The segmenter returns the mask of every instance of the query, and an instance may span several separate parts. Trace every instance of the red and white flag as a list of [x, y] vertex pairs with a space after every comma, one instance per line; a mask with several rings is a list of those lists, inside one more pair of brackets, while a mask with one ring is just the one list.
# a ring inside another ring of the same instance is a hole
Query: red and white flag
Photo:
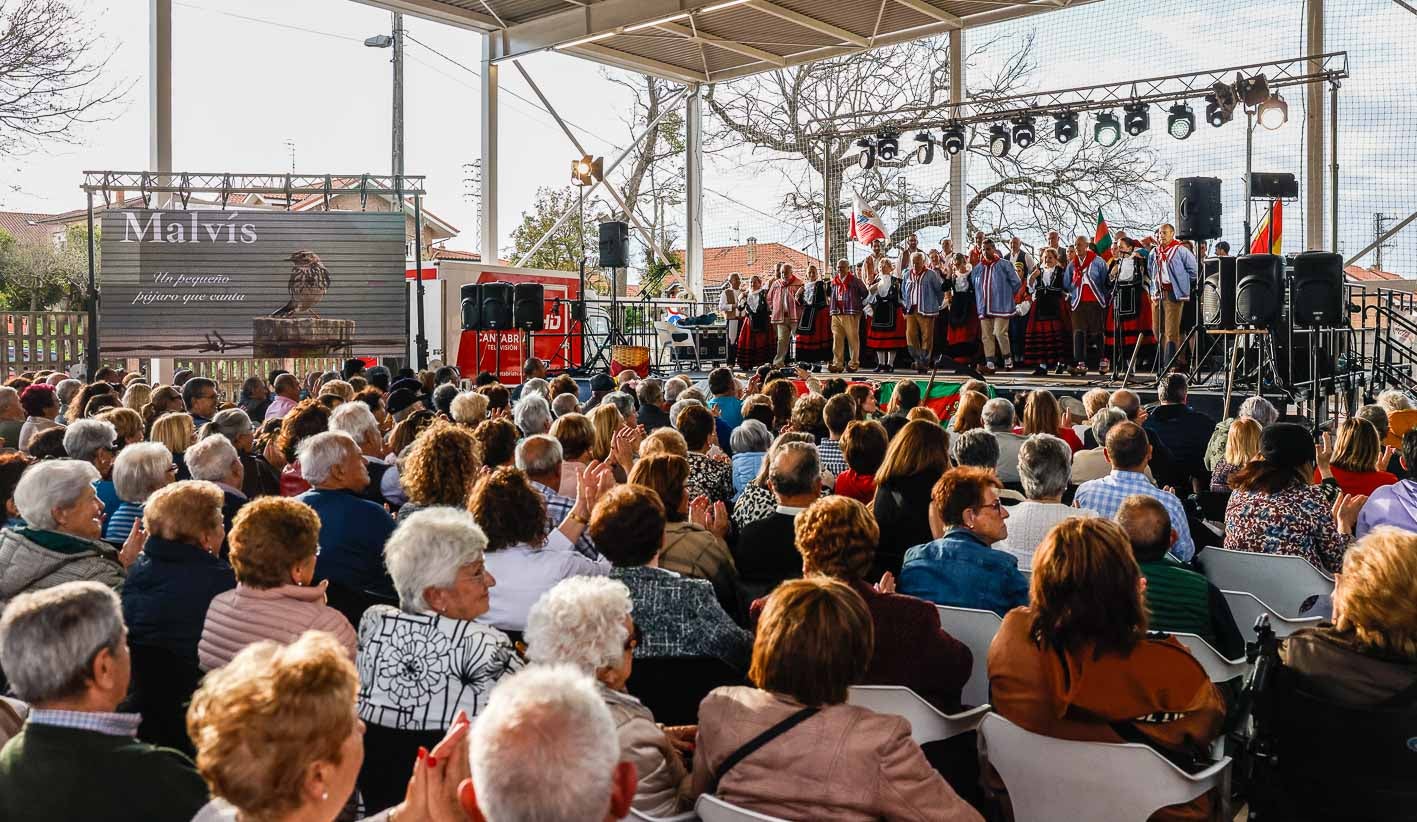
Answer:
[[875, 240], [884, 240], [888, 237], [883, 223], [876, 211], [868, 206], [859, 194], [853, 190], [853, 206], [849, 231], [849, 238], [869, 247]]

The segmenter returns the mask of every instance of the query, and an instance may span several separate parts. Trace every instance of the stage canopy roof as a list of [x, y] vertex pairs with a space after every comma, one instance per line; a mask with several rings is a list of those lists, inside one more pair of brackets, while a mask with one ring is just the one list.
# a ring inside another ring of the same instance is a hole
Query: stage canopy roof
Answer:
[[503, 61], [550, 48], [613, 66], [689, 83], [715, 82], [1010, 19], [1086, 4], [1097, 0], [359, 0], [365, 4], [491, 33], [492, 61]]

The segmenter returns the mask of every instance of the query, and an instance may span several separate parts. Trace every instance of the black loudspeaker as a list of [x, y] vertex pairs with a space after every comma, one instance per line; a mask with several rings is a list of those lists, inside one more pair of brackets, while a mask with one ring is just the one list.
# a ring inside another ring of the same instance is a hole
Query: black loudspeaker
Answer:
[[461, 321], [461, 330], [478, 330], [481, 320], [481, 289], [478, 283], [463, 284], [460, 289]]
[[1175, 179], [1175, 212], [1177, 216], [1176, 235], [1179, 239], [1207, 240], [1221, 237], [1221, 182], [1218, 178], [1206, 177], [1189, 177]]
[[513, 327], [513, 284], [504, 282], [482, 283], [480, 330], [505, 330]]
[[1236, 257], [1236, 275], [1237, 281], [1235, 299], [1236, 322], [1241, 325], [1268, 328], [1278, 316], [1283, 302], [1282, 286], [1283, 280], [1283, 257], [1270, 254], [1253, 254]]
[[1250, 196], [1256, 198], [1298, 198], [1298, 181], [1293, 173], [1272, 173], [1252, 172], [1250, 176]]
[[1237, 258], [1232, 256], [1207, 258], [1204, 262], [1204, 276], [1201, 286], [1200, 299], [1203, 325], [1207, 328], [1221, 330], [1232, 330], [1236, 328], [1236, 310], [1235, 306], [1237, 279]]
[[1293, 259], [1292, 300], [1291, 310], [1295, 325], [1302, 327], [1331, 327], [1344, 324], [1346, 319], [1345, 293], [1342, 257], [1338, 254], [1316, 251], [1310, 251], [1296, 255]]
[[601, 267], [612, 268], [621, 268], [629, 266], [629, 227], [627, 223], [617, 221], [599, 223], [599, 259]]
[[544, 329], [545, 309], [543, 284], [538, 282], [521, 282], [514, 285], [513, 322], [516, 328], [529, 331], [540, 331]]

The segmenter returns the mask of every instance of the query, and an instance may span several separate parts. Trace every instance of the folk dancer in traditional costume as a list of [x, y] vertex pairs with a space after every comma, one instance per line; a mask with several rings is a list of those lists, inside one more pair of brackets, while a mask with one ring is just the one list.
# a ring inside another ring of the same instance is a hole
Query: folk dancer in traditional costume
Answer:
[[795, 276], [792, 264], [782, 263], [768, 288], [767, 297], [776, 339], [776, 349], [773, 364], [777, 366], [785, 366], [788, 362], [793, 333], [802, 312], [797, 298], [802, 288], [802, 281]]
[[901, 288], [899, 278], [895, 276], [892, 264], [889, 259], [880, 260], [878, 269], [869, 257], [863, 264], [863, 280], [868, 292], [867, 301], [870, 319], [867, 331], [867, 345], [874, 353], [878, 364], [874, 371], [878, 373], [893, 373], [896, 353], [906, 347], [906, 325], [901, 303]]
[[1159, 227], [1159, 245], [1149, 254], [1148, 266], [1151, 277], [1150, 294], [1152, 302], [1154, 327], [1158, 343], [1157, 374], [1174, 358], [1182, 338], [1182, 315], [1186, 302], [1190, 299], [1197, 272], [1197, 264], [1195, 254], [1176, 239], [1174, 227], [1167, 222]]
[[980, 357], [980, 323], [976, 306], [975, 294], [970, 276], [970, 265], [966, 254], [956, 252], [949, 261], [948, 275], [945, 279], [948, 306], [946, 342], [948, 355], [959, 365], [973, 365]]
[[1023, 366], [1026, 349], [1026, 332], [1031, 308], [1028, 290], [1028, 282], [1031, 276], [1037, 269], [1037, 263], [1032, 254], [1022, 247], [1021, 241], [1017, 236], [1010, 238], [1008, 260], [1013, 264], [1021, 284], [1015, 295], [1015, 303], [1019, 306], [1009, 323], [1009, 335], [1010, 347], [1017, 365]]
[[1097, 343], [1100, 353], [1099, 374], [1105, 373], [1110, 365], [1103, 340], [1105, 329], [1105, 314], [1110, 298], [1110, 291], [1107, 268], [1100, 256], [1091, 248], [1087, 237], [1077, 236], [1074, 246], [1074, 256], [1063, 276], [1068, 286], [1073, 332], [1074, 375], [1081, 376], [1087, 372], [1086, 359], [1088, 344]]
[[[1151, 292], [1146, 252], [1140, 249], [1136, 240], [1124, 236], [1115, 241], [1113, 257], [1109, 265], [1109, 279], [1112, 291], [1112, 308], [1108, 313], [1108, 338], [1118, 344], [1121, 352], [1132, 352], [1140, 339], [1153, 333], [1153, 311], [1149, 300], [1141, 299], [1141, 294]], [[1122, 305], [1127, 305], [1135, 303], [1135, 311], [1132, 316], [1124, 317], [1119, 316]], [[1138, 295], [1134, 301], [1123, 301], [1128, 288]]]
[[743, 294], [741, 276], [740, 272], [732, 272], [719, 294], [717, 310], [724, 317], [727, 346], [727, 362], [734, 362], [740, 323], [738, 308], [740, 298]]
[[983, 256], [983, 248], [986, 237], [984, 231], [977, 231], [974, 238], [974, 242], [968, 252], [968, 261], [971, 268], [979, 263]]
[[902, 279], [901, 300], [906, 322], [906, 342], [917, 372], [922, 374], [928, 372], [933, 344], [935, 319], [943, 309], [944, 291], [942, 278], [938, 272], [930, 269], [924, 254], [917, 251], [911, 259], [912, 268]]
[[1024, 357], [1026, 361], [1036, 363], [1035, 376], [1046, 376], [1050, 364], [1056, 366], [1055, 374], [1065, 374], [1070, 349], [1069, 332], [1069, 311], [1061, 252], [1052, 248], [1045, 248], [1042, 253], [1042, 265], [1033, 272], [1027, 283], [1032, 305], [1028, 318]]
[[1015, 315], [1015, 295], [1023, 283], [1013, 263], [999, 255], [994, 240], [989, 238], [984, 240], [981, 259], [971, 270], [970, 278], [976, 298], [982, 332], [985, 360], [979, 371], [986, 374], [996, 373], [989, 361], [997, 359], [1000, 368], [1013, 369], [1013, 363], [1009, 335], [1009, 322]]
[[735, 353], [737, 366], [744, 369], [751, 369], [768, 362], [772, 359], [775, 345], [770, 319], [771, 313], [761, 275], [751, 275], [748, 289], [740, 296], [739, 311], [742, 321]]
[[802, 362], [820, 363], [828, 361], [832, 351], [831, 326], [829, 311], [829, 282], [822, 279], [816, 265], [809, 263], [806, 281], [797, 297], [800, 313], [795, 335], [795, 360]]
[[851, 372], [859, 371], [861, 346], [860, 321], [867, 295], [867, 287], [853, 272], [847, 260], [841, 258], [836, 265], [836, 273], [830, 283], [829, 309], [832, 346], [832, 360], [827, 370], [838, 374], [844, 369]]

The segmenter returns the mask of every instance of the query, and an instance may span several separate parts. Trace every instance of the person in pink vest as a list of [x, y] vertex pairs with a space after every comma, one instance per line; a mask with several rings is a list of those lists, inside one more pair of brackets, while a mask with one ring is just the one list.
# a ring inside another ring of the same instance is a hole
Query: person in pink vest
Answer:
[[770, 309], [770, 319], [776, 334], [777, 347], [773, 364], [777, 366], [786, 365], [789, 355], [793, 332], [800, 318], [801, 307], [797, 299], [803, 287], [802, 281], [795, 277], [792, 264], [782, 263], [768, 289], [768, 301]]

